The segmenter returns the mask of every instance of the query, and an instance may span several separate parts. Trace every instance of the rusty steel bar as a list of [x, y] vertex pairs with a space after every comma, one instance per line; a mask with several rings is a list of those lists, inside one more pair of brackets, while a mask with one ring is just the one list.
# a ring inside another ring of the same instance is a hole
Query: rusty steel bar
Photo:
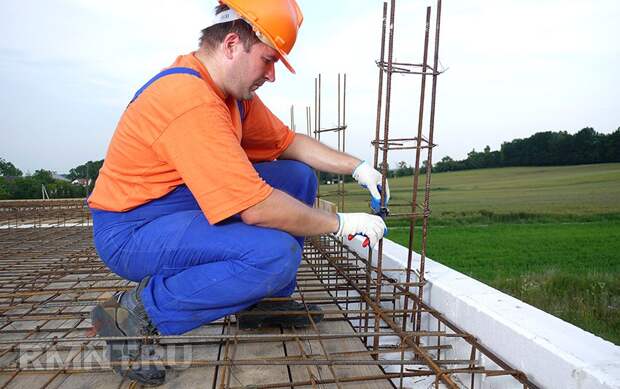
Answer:
[[[287, 357], [280, 359], [240, 359], [230, 358], [222, 360], [215, 360], [199, 359], [189, 362], [183, 361], [179, 362], [172, 360], [144, 361], [139, 362], [144, 365], [167, 366], [189, 366], [193, 367], [204, 366], [218, 366], [222, 367], [245, 366], [333, 366], [396, 366], [419, 365], [424, 364], [423, 359], [409, 360], [391, 360], [385, 359], [381, 360], [367, 359], [315, 359], [293, 358]], [[470, 367], [473, 361], [465, 359], [463, 360], [451, 360], [439, 361], [440, 364], [447, 365], [466, 365], [469, 367], [446, 369], [445, 372], [469, 372], [474, 371], [478, 373], [485, 372], [484, 368], [476, 366]], [[57, 367], [47, 366], [37, 367], [28, 367], [0, 368], [0, 372], [13, 372], [18, 370], [22, 372], [53, 371], [59, 370]], [[492, 370], [490, 374], [495, 376], [516, 374], [516, 371]], [[88, 369], [92, 369], [98, 365], [94, 365], [83, 364], [81, 368]], [[110, 362], [110, 366], [122, 364], [124, 362]]]
[[[323, 355], [328, 362], [334, 362], [324, 343], [319, 330], [315, 322], [310, 314], [307, 304], [303, 300], [302, 302], [306, 310], [312, 329], [318, 334], [317, 340], [321, 348]], [[328, 368], [334, 380], [334, 382], [339, 389], [342, 389], [342, 386], [338, 378], [338, 376], [333, 368], [334, 365], [331, 363], [328, 364]]]
[[[303, 344], [299, 338], [295, 338], [295, 344], [299, 351], [299, 356], [304, 360], [308, 360], [309, 358], [306, 352]], [[311, 369], [311, 365], [304, 366], [309, 377], [316, 379]], [[284, 351], [286, 358], [293, 358], [296, 356], [289, 356], [287, 351], [286, 342], [283, 342]], [[288, 375], [289, 373], [289, 379], [291, 379], [291, 374], [290, 367], [291, 366], [287, 365]], [[295, 329], [293, 328], [290, 330], [295, 334]], [[313, 382], [312, 387], [317, 388]], [[311, 355], [314, 356], [314, 354]]]
[[[389, 127], [391, 100], [392, 74], [390, 71], [393, 53], [394, 37], [395, 1], [391, 0], [390, 7], [388, 57], [388, 68], [386, 80], [386, 96], [384, 116], [384, 147], [387, 147], [387, 139], [389, 135]], [[375, 297], [375, 303], [380, 305], [381, 299], [382, 274], [383, 244], [383, 238], [379, 242], [377, 258], [377, 271]], [[382, 182], [380, 206], [385, 208], [386, 202], [385, 195], [386, 181], [388, 169], [387, 164], [387, 150], [384, 150], [382, 156], [382, 164], [381, 168], [382, 178]], [[373, 341], [373, 349], [377, 349], [379, 345], [377, 337]], [[375, 331], [378, 331], [380, 321], [375, 319]]]
[[[476, 347], [477, 350], [504, 370], [509, 371], [515, 371], [516, 373], [512, 374], [514, 378], [525, 385], [526, 387], [534, 389], [538, 388], [534, 383], [527, 379], [527, 376], [523, 373], [514, 369], [502, 359], [482, 344], [474, 337], [468, 334], [455, 324], [446, 318], [443, 314], [432, 308], [421, 300], [416, 294], [410, 291], [409, 294], [409, 298], [416, 300], [419, 305], [428, 313], [438, 320], [445, 326], [454, 332], [454, 335], [458, 335], [469, 344]], [[408, 332], [421, 337], [428, 336], [416, 331], [408, 331]], [[359, 255], [347, 247], [347, 252], [355, 257]], [[404, 291], [402, 287], [395, 285], [397, 289]], [[429, 335], [433, 337], [437, 335]]]
[[[343, 124], [341, 116], [341, 74], [338, 72], [338, 110], [337, 114], [338, 116], [337, 121], [339, 130], [338, 133], [338, 150], [344, 153], [346, 148], [345, 149], [344, 137], [345, 129], [343, 128]], [[345, 212], [345, 208], [344, 183], [344, 175], [339, 173], [338, 178], [339, 206], [339, 212]], [[342, 109], [345, 109], [343, 104]]]
[[307, 136], [311, 137], [311, 118], [310, 107], [308, 106], [306, 106], [306, 128]]
[[[428, 149], [425, 177], [424, 214], [422, 229], [422, 241], [420, 253], [420, 260], [419, 273], [422, 281], [424, 276], [428, 229], [428, 216], [430, 213], [429, 199], [430, 201], [430, 191], [432, 164], [432, 148]], [[435, 73], [432, 77], [431, 98], [431, 109], [429, 123], [429, 133], [428, 140], [431, 145], [433, 143], [436, 99], [437, 76]], [[434, 41], [434, 67], [436, 70], [438, 63], [440, 30], [441, 10], [441, 0], [437, 0], [436, 19], [436, 23]], [[416, 329], [420, 328], [421, 313], [417, 312]], [[423, 301], [423, 287], [418, 288], [419, 301]]]
[[[426, 141], [426, 138], [425, 140], [421, 134], [419, 137], [409, 138], [391, 138], [387, 140], [388, 142], [399, 141], [418, 141], [418, 138], [423, 138], [420, 140], [425, 141]], [[373, 141], [370, 143], [383, 143], [384, 141], [384, 139], [380, 139], [377, 141]]]
[[317, 133], [332, 132], [338, 132], [342, 130], [344, 128], [346, 128], [346, 126], [340, 126], [331, 128], [326, 128], [318, 130], [317, 129]]
[[[76, 342], [99, 340], [111, 341], [128, 340], [153, 340], [158, 342], [167, 341], [184, 341], [195, 344], [204, 343], [218, 343], [222, 341], [226, 341], [275, 342], [279, 342], [285, 340], [294, 340], [295, 335], [287, 334], [225, 334], [221, 335], [179, 335], [157, 336], [133, 336], [117, 337], [113, 336], [105, 337], [73, 337], [69, 339], [60, 338], [48, 339], [44, 338], [38, 339], [0, 340], [0, 344], [11, 345], [16, 343], [23, 344], [53, 343]], [[378, 332], [350, 333], [323, 333], [319, 334], [315, 333], [301, 334], [296, 335], [306, 340], [333, 339], [341, 339], [365, 337], [390, 337], [399, 336], [400, 332], [396, 331], [392, 332]], [[464, 338], [470, 336], [466, 334], [449, 333], [432, 331], [408, 331], [410, 334], [422, 336], [442, 336], [458, 338]], [[386, 315], [381, 311], [382, 316]]]
[[[417, 222], [417, 215], [415, 212], [418, 202], [417, 198], [419, 181], [421, 151], [422, 143], [422, 132], [424, 116], [425, 93], [426, 87], [426, 77], [424, 74], [421, 78], [418, 125], [416, 151], [413, 184], [411, 209], [413, 213], [410, 220], [409, 227], [408, 254], [407, 265], [407, 269], [411, 269], [412, 265], [414, 246], [414, 233]], [[426, 13], [426, 18], [424, 44], [423, 59], [423, 65], [426, 66], [428, 55], [428, 50], [431, 12], [431, 8], [427, 6]], [[417, 274], [421, 284], [419, 289], [423, 289], [424, 277], [423, 269], [420, 269]], [[421, 316], [415, 316], [415, 327], [419, 323]], [[409, 271], [406, 276], [406, 281], [409, 282], [411, 274]], [[405, 295], [405, 306], [408, 306], [408, 299]], [[416, 338], [416, 341], [419, 345], [419, 338]], [[415, 307], [419, 309], [419, 305]], [[407, 287], [407, 292], [410, 290]]]
[[[314, 138], [320, 141], [320, 105], [320, 84], [321, 74], [314, 78]], [[320, 172], [315, 168], [315, 173], [317, 181], [319, 184], [317, 188], [317, 205], [319, 200], [321, 197], [320, 182]]]
[[[413, 347], [416, 353], [422, 357], [425, 363], [442, 381], [445, 384], [452, 388], [458, 389], [458, 386], [454, 382], [432, 359], [423, 349], [412, 341], [410, 334], [401, 330], [399, 326], [386, 315], [382, 310], [380, 304], [376, 303], [370, 296], [366, 295], [362, 289], [356, 285], [354, 281], [350, 280], [352, 287], [367, 300], [369, 305], [370, 305], [377, 315], [381, 316], [383, 321], [391, 328], [393, 332], [397, 333], [403, 342], [407, 343], [407, 345]], [[339, 270], [336, 264], [334, 265], [335, 270], [340, 273], [346, 278], [346, 274]], [[375, 332], [379, 332], [377, 323], [375, 327]], [[321, 250], [321, 246], [316, 246], [319, 251]], [[373, 345], [373, 351], [378, 348]], [[379, 322], [376, 319], [375, 323]]]
[[[378, 143], [380, 135], [381, 116], [382, 106], [383, 84], [383, 68], [379, 67], [378, 89], [377, 98], [376, 127], [375, 136], [375, 140], [374, 161], [373, 166], [376, 170], [378, 167]], [[386, 28], [387, 18], [387, 3], [385, 0], [383, 4], [382, 29], [382, 33], [380, 51], [380, 59], [382, 63], [384, 61], [385, 49]]]

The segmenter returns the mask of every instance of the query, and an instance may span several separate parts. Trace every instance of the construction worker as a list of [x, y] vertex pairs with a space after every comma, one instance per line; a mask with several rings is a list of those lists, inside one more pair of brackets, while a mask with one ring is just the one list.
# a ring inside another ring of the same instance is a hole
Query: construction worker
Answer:
[[[307, 305], [310, 315], [260, 315], [260, 311], [305, 311], [307, 307], [294, 301], [260, 302], [263, 298], [292, 296], [305, 236], [332, 233], [339, 237], [357, 234], [365, 235], [373, 246], [384, 235], [385, 225], [380, 217], [364, 213], [332, 214], [312, 207], [318, 186], [312, 168], [339, 174], [353, 174], [358, 183], [370, 190], [374, 205], [378, 203], [381, 175], [367, 163], [330, 148], [305, 135], [295, 134], [270, 112], [254, 92], [265, 82], [275, 82], [275, 63], [279, 60], [294, 73], [287, 57], [293, 47], [303, 16], [295, 0], [221, 0], [211, 25], [203, 30], [198, 51], [178, 57], [173, 64], [140, 89], [124, 112], [111, 141], [94, 190], [88, 201], [93, 217], [95, 246], [102, 260], [117, 275], [140, 284], [95, 307], [91, 315], [93, 326], [100, 337], [142, 337], [156, 334], [179, 335], [207, 323], [247, 309], [259, 314], [237, 317], [240, 328], [256, 328], [264, 326], [303, 327], [322, 319], [319, 306]], [[148, 386], [164, 383], [165, 370], [156, 364], [138, 363], [154, 359], [153, 349], [141, 340], [107, 341], [114, 371]]]

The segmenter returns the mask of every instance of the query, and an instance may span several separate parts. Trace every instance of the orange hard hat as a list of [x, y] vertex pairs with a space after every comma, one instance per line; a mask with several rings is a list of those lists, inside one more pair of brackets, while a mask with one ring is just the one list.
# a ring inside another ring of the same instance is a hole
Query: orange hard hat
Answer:
[[220, 2], [237, 12], [240, 16], [252, 26], [261, 41], [276, 50], [279, 54], [281, 60], [292, 73], [296, 73], [288, 60], [287, 56], [294, 46], [297, 36], [297, 32], [303, 21], [303, 15], [296, 1], [297, 0], [220, 0]]

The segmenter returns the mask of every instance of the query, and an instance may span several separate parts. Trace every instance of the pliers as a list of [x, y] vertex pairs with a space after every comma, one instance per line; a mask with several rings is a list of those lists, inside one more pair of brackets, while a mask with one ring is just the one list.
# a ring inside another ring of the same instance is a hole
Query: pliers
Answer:
[[[373, 209], [373, 214], [380, 217], [385, 221], [390, 212], [388, 207], [383, 206], [385, 207], [381, 207], [378, 209]], [[366, 247], [369, 245], [370, 241], [368, 237], [366, 237], [366, 238], [362, 244], [362, 247]], [[347, 236], [349, 241], [353, 239], [356, 234], [355, 235], [351, 234]], [[387, 235], [387, 228], [386, 230], [383, 236]]]

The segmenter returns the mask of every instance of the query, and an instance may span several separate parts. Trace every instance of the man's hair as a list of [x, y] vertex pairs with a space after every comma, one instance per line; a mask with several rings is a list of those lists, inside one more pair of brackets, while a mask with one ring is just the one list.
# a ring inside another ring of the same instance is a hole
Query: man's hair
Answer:
[[[243, 45], [246, 52], [250, 50], [251, 46], [260, 41], [249, 24], [243, 20], [240, 19], [232, 21], [213, 25], [202, 30], [202, 34], [199, 41], [201, 46], [210, 49], [214, 49], [223, 41], [227, 34], [232, 33], [236, 33], [239, 37]], [[216, 15], [229, 9], [228, 5], [222, 4], [215, 7], [215, 15]]]

